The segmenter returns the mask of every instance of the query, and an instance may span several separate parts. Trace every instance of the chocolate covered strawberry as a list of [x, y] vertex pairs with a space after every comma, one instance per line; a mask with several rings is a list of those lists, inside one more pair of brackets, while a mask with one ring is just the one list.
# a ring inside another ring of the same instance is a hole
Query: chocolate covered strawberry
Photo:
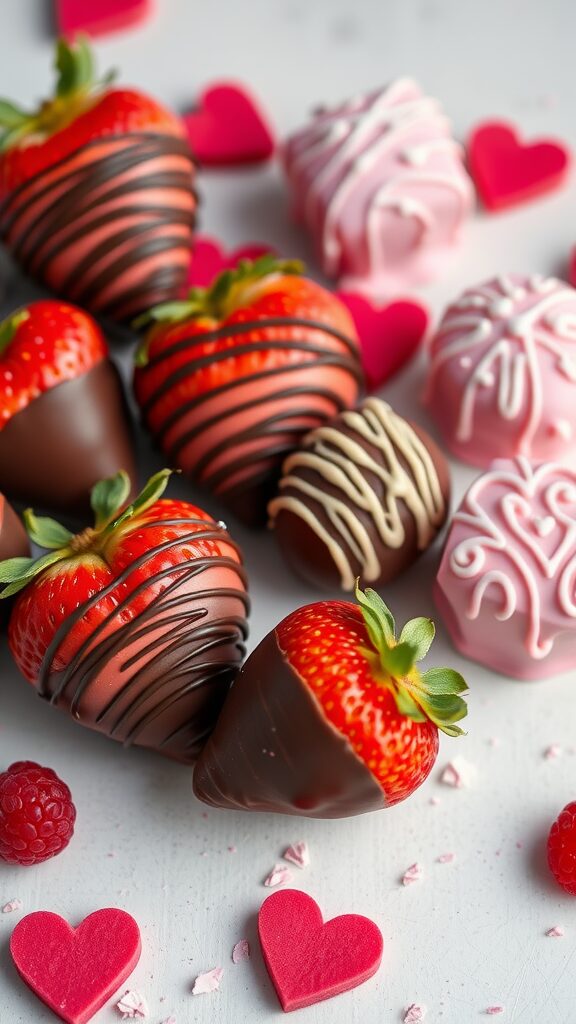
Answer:
[[123, 472], [96, 485], [91, 494], [96, 523], [75, 536], [54, 520], [24, 513], [30, 538], [47, 552], [41, 559], [15, 558], [0, 563], [0, 585], [6, 584], [1, 597], [17, 594], [9, 623], [8, 643], [20, 671], [36, 688], [40, 696], [69, 714], [75, 720], [124, 743], [153, 748], [171, 758], [191, 762], [209, 733], [243, 657], [247, 610], [246, 579], [239, 550], [223, 525], [187, 502], [161, 498], [171, 471], [156, 473], [133, 504], [126, 505], [131, 483]]
[[[30, 547], [27, 535], [20, 519], [15, 511], [2, 493], [0, 493], [0, 561], [9, 558], [30, 556]], [[0, 605], [0, 628], [4, 625], [9, 608], [5, 605]]]
[[456, 723], [466, 715], [466, 705], [461, 695], [468, 686], [455, 670], [431, 668], [423, 673], [416, 664], [427, 654], [434, 636], [434, 626], [430, 619], [418, 618], [407, 622], [397, 640], [394, 621], [388, 608], [374, 590], [356, 590], [359, 604], [329, 600], [305, 606], [288, 615], [260, 644], [249, 657], [227, 699], [214, 732], [194, 769], [194, 791], [199, 798], [213, 806], [278, 812], [324, 818], [343, 817], [390, 806], [408, 797], [428, 776], [438, 753], [438, 731], [457, 737], [462, 731]]
[[153, 322], [137, 354], [135, 393], [145, 421], [170, 461], [223, 499], [237, 516], [249, 524], [265, 523], [267, 499], [272, 495], [285, 455], [297, 447], [303, 434], [355, 403], [362, 379], [357, 336], [349, 313], [334, 295], [301, 275], [301, 265], [266, 255], [256, 261], [242, 261], [236, 269], [223, 272], [209, 289], [192, 288], [187, 301], [167, 304], [152, 310], [147, 319]]
[[89, 511], [90, 490], [97, 481], [123, 468], [134, 482], [136, 471], [123, 393], [118, 373], [109, 359], [106, 342], [96, 322], [82, 310], [60, 301], [41, 300], [19, 309], [0, 324], [0, 488], [11, 498], [72, 514]]
[[96, 80], [92, 54], [84, 38], [72, 43], [59, 40], [56, 53], [57, 82], [55, 95], [30, 113], [6, 101], [0, 101], [0, 128], [5, 129], [0, 140], [0, 235], [25, 271], [62, 296], [116, 320], [124, 320], [177, 294], [186, 276], [196, 201], [192, 186], [194, 168], [181, 120], [140, 91], [111, 87], [110, 76]]

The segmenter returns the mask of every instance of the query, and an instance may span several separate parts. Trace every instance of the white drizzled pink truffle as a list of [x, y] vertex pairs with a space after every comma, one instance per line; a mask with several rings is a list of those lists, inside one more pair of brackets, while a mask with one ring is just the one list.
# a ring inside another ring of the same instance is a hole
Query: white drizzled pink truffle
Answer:
[[295, 215], [313, 234], [323, 272], [340, 280], [342, 288], [364, 292], [374, 298], [384, 298], [387, 294], [437, 278], [444, 260], [458, 240], [462, 223], [471, 211], [473, 190], [463, 165], [461, 149], [452, 137], [450, 124], [437, 101], [423, 94], [418, 84], [408, 78], [400, 78], [384, 88], [360, 95], [332, 108], [321, 108], [307, 125], [288, 138], [283, 151], [285, 169], [295, 194]]
[[470, 487], [452, 521], [435, 586], [435, 597], [454, 643], [464, 654], [503, 674], [523, 679], [544, 678], [573, 668], [576, 658], [576, 470], [551, 463], [535, 464], [522, 457], [515, 460], [497, 460], [490, 471], [480, 476]]
[[487, 468], [495, 458], [510, 458], [521, 455], [537, 461], [555, 460], [576, 465], [576, 290], [555, 279], [534, 275], [505, 274], [470, 289], [448, 308], [431, 343], [431, 358], [425, 400], [440, 429], [446, 443], [456, 456], [474, 465]]

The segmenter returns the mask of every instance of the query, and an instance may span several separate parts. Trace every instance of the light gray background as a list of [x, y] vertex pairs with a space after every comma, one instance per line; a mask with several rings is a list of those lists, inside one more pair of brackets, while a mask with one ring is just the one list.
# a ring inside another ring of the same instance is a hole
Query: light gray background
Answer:
[[[311, 846], [312, 866], [294, 881], [318, 899], [327, 917], [352, 910], [372, 915], [382, 928], [386, 945], [382, 971], [362, 988], [298, 1014], [308, 1024], [393, 1024], [411, 1001], [426, 1004], [430, 1024], [472, 1024], [493, 1004], [504, 1004], [506, 1024], [575, 1022], [576, 902], [552, 885], [544, 864], [544, 840], [550, 821], [576, 792], [575, 701], [572, 677], [536, 684], [514, 684], [465, 661], [451, 650], [441, 629], [433, 657], [463, 670], [471, 684], [469, 736], [461, 741], [443, 740], [437, 770], [410, 801], [388, 812], [332, 823], [211, 811], [204, 815], [190, 794], [190, 771], [139, 751], [125, 751], [44, 707], [14, 671], [4, 645], [0, 657], [0, 764], [29, 757], [54, 766], [71, 785], [78, 808], [77, 835], [66, 854], [34, 870], [0, 866], [0, 905], [16, 895], [26, 911], [51, 908], [75, 922], [96, 908], [113, 904], [132, 912], [142, 927], [145, 951], [130, 983], [148, 997], [153, 1024], [173, 1013], [178, 1022], [266, 1022], [282, 1016], [261, 961], [255, 938], [255, 914], [266, 893], [262, 880], [289, 841], [305, 838]], [[571, 1], [491, 0], [476, 4], [466, 0], [215, 0], [211, 3], [157, 0], [157, 16], [144, 27], [99, 43], [100, 67], [122, 66], [122, 80], [145, 88], [182, 110], [208, 80], [235, 76], [252, 83], [281, 133], [297, 125], [312, 107], [409, 72], [442, 100], [461, 136], [477, 120], [494, 114], [515, 119], [527, 134], [557, 133], [576, 148], [574, 48], [576, 8]], [[461, 288], [497, 271], [520, 270], [562, 274], [576, 234], [575, 180], [563, 192], [506, 215], [476, 217], [448, 278], [425, 294], [436, 312]], [[267, 240], [287, 255], [310, 255], [306, 241], [289, 222], [286, 196], [276, 167], [201, 175], [202, 229], [233, 243]], [[47, 91], [51, 53], [48, 2], [0, 0], [0, 92], [30, 103]], [[252, 587], [251, 645], [255, 644], [285, 613], [317, 595], [298, 584], [279, 561], [271, 538], [233, 529], [245, 546]], [[38, 1024], [54, 1020], [16, 979], [7, 954], [8, 937], [20, 914], [0, 915], [0, 1019], [3, 1024]], [[385, 592], [400, 621], [412, 614], [433, 613], [430, 591], [439, 549]], [[426, 422], [418, 404], [425, 363], [421, 359], [384, 392], [400, 410]], [[441, 767], [457, 753], [476, 765], [475, 787], [452, 791], [438, 782]], [[219, 993], [191, 997], [194, 975], [218, 965], [226, 969]], [[233, 943], [244, 936], [253, 944], [253, 960], [234, 967], [230, 958]], [[415, 860], [424, 864], [425, 878], [407, 889], [399, 884], [404, 870]], [[38, 292], [12, 278], [7, 309]], [[474, 472], [454, 465], [454, 497], [457, 502]], [[549, 743], [562, 744], [564, 756], [552, 762], [542, 756]], [[545, 930], [559, 923], [567, 929], [563, 939], [545, 938]], [[435, 857], [450, 850], [457, 855], [453, 864], [436, 864]], [[120, 1018], [110, 1006], [95, 1019], [102, 1023]], [[143, 442], [149, 468], [160, 465]], [[174, 491], [195, 497], [181, 481]]]

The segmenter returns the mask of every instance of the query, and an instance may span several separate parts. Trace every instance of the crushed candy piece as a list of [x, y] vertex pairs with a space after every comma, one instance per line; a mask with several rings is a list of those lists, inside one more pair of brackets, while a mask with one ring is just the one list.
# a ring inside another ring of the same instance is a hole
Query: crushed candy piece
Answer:
[[476, 772], [474, 766], [461, 757], [456, 757], [445, 766], [440, 777], [440, 781], [446, 785], [456, 788], [464, 788], [470, 785], [474, 779]]
[[300, 841], [291, 845], [284, 851], [283, 858], [301, 869], [302, 869], [310, 865], [310, 857], [308, 845], [305, 841]]
[[549, 760], [553, 760], [557, 759], [561, 756], [563, 752], [563, 748], [558, 744], [550, 744], [545, 750], [543, 754], [544, 759]]
[[240, 940], [234, 945], [232, 953], [232, 961], [236, 964], [249, 959], [250, 957], [250, 947], [247, 939]]
[[430, 805], [435, 806], [441, 805], [441, 801], [439, 797], [433, 796], [432, 796], [429, 801]]
[[274, 887], [291, 882], [292, 880], [292, 874], [289, 868], [281, 864], [276, 864], [267, 876], [263, 883], [265, 887]]
[[406, 870], [402, 878], [402, 882], [404, 886], [407, 886], [421, 880], [424, 874], [422, 866], [418, 863], [414, 863]]
[[425, 1019], [426, 1013], [426, 1009], [424, 1006], [416, 1004], [411, 1004], [406, 1010], [403, 1019], [403, 1024], [418, 1024]]
[[217, 967], [196, 977], [192, 991], [192, 995], [207, 994], [219, 989], [220, 982], [224, 972], [222, 968]]
[[121, 1014], [123, 1020], [130, 1019], [145, 1019], [149, 1014], [149, 1009], [145, 998], [139, 992], [132, 990], [128, 990], [124, 994], [116, 1004], [116, 1007]]
[[546, 931], [546, 937], [563, 937], [565, 934], [565, 929], [561, 926], [554, 926]]
[[444, 864], [453, 862], [455, 859], [455, 854], [452, 852], [447, 852], [440, 855], [436, 858], [438, 863]]
[[504, 1012], [504, 1007], [500, 1005], [489, 1006], [485, 1011], [486, 1015], [495, 1015], [500, 1014]]
[[163, 1021], [162, 1024], [177, 1024], [176, 1019], [174, 1016], [170, 1016]]
[[15, 898], [6, 903], [2, 908], [2, 913], [7, 914], [16, 911], [21, 910], [23, 906], [22, 900]]

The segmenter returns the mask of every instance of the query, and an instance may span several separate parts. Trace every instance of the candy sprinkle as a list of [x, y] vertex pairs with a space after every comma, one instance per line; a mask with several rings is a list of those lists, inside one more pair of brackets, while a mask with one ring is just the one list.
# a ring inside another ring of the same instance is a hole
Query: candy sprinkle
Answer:
[[218, 967], [205, 973], [201, 974], [196, 977], [192, 991], [192, 995], [208, 994], [219, 989], [220, 982], [224, 972], [222, 968]]

